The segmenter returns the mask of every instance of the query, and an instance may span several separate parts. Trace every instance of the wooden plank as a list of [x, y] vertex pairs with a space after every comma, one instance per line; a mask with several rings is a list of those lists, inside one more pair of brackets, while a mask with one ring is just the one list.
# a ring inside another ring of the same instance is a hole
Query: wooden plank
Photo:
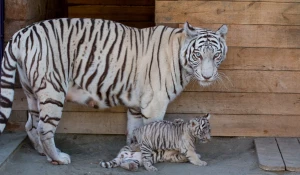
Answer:
[[155, 21], [158, 23], [182, 23], [187, 20], [191, 23], [215, 23], [238, 24], [263, 24], [286, 25], [300, 25], [300, 5], [299, 3], [259, 2], [251, 2], [213, 1], [156, 1], [155, 17]]
[[[294, 2], [300, 2], [300, 0], [251, 0], [253, 2], [283, 2], [287, 3]], [[199, 0], [155, 0], [158, 1], [201, 1]], [[250, 0], [231, 0], [229, 1], [237, 2], [245, 2], [243, 1], [249, 2]], [[217, 1], [222, 1], [220, 2], [224, 1], [228, 1], [229, 0], [214, 0]], [[213, 1], [211, 0], [200, 0], [203, 1]]]
[[[269, 93], [234, 93], [206, 92], [183, 92], [175, 101], [170, 104], [167, 110], [167, 113], [203, 113], [230, 114], [252, 114], [259, 115], [257, 114], [272, 115], [300, 115], [300, 105], [299, 101], [300, 97], [300, 94], [291, 94]], [[26, 99], [21, 90], [16, 90], [16, 94], [14, 99], [13, 108], [15, 110], [27, 110], [27, 104]], [[67, 103], [64, 107], [64, 111], [99, 111], [99, 110], [84, 106], [73, 103]], [[121, 107], [117, 107], [104, 110], [102, 111], [107, 112], [125, 112], [127, 108]]]
[[222, 78], [217, 81], [214, 85], [207, 87], [203, 87], [199, 86], [197, 82], [194, 81], [189, 84], [185, 90], [187, 92], [199, 92], [203, 91], [212, 92], [256, 92], [289, 93], [300, 93], [300, 71], [267, 71], [245, 70], [218, 70]]
[[[275, 115], [228, 115], [212, 114], [211, 122], [212, 132], [212, 136], [263, 136], [268, 137], [272, 136], [281, 137], [300, 137], [300, 132], [298, 123], [300, 123], [300, 116], [298, 115], [293, 116]], [[126, 113], [98, 112], [63, 112], [63, 115], [57, 131], [59, 133], [70, 133], [93, 134], [124, 134], [126, 130], [126, 124], [127, 120]], [[24, 131], [24, 127], [27, 119], [26, 111], [23, 111], [18, 118], [15, 113], [19, 111], [14, 111], [8, 122], [13, 124], [19, 127], [11, 127], [8, 124], [5, 131]], [[187, 121], [189, 119], [203, 115], [198, 113], [186, 114], [180, 114], [167, 114], [164, 119], [172, 121], [176, 118], [181, 118]]]
[[256, 138], [254, 141], [258, 158], [259, 166], [261, 168], [268, 171], [283, 171], [285, 170], [285, 166], [283, 161], [279, 150], [276, 142], [275, 138]]
[[229, 47], [226, 60], [221, 65], [220, 69], [226, 69], [261, 70], [288, 70], [286, 71], [295, 70], [300, 70], [300, 64], [299, 60], [300, 56], [300, 49], [290, 49], [268, 48], [256, 48], [234, 47]]
[[155, 4], [155, 0], [120, 0], [122, 1], [118, 0], [67, 0], [68, 5], [118, 5], [125, 6], [123, 5], [138, 6], [154, 6]]
[[285, 164], [286, 168], [286, 170], [291, 171], [300, 171], [300, 145], [297, 139], [298, 138], [276, 138], [279, 148]]
[[83, 5], [81, 6], [70, 6], [68, 9], [68, 17], [75, 18], [79, 17], [80, 18], [84, 17], [87, 18], [100, 18], [113, 20], [118, 21], [154, 21], [154, 7], [150, 6], [112, 6], [90, 5]]
[[150, 21], [148, 22], [134, 22], [129, 21], [125, 22], [122, 22], [122, 24], [132, 27], [140, 28], [144, 28], [151, 27], [155, 26], [155, 23]]
[[[284, 115], [232, 115], [212, 114], [211, 124], [212, 130], [212, 135], [217, 136], [263, 136], [268, 137], [272, 136], [281, 137], [300, 137], [300, 132], [299, 127], [300, 119], [299, 115], [292, 116]], [[57, 132], [61, 133], [106, 134], [124, 134], [126, 130], [126, 121], [127, 123], [126, 113], [101, 112], [64, 112]], [[24, 131], [24, 127], [27, 120], [27, 111], [13, 111], [12, 115], [10, 116], [8, 125], [4, 131]], [[171, 121], [178, 117], [186, 120], [203, 115], [198, 113], [184, 114], [175, 114], [171, 113], [166, 115], [165, 119]]]
[[[289, 137], [299, 137], [300, 133], [298, 124], [300, 121], [300, 116], [267, 115], [224, 115], [212, 114], [211, 122], [212, 132], [212, 136], [263, 136], [268, 137], [272, 136]], [[125, 113], [113, 113], [91, 112], [64, 112], [63, 116], [58, 128], [57, 132], [62, 133], [105, 134], [125, 134], [127, 118]], [[189, 119], [203, 115], [204, 114], [167, 114], [164, 119], [172, 121], [177, 118], [181, 118], [187, 121]]]
[[[228, 46], [243, 47], [259, 47], [280, 48], [300, 48], [300, 26], [286, 26], [264, 25], [237, 25], [231, 24], [233, 25], [228, 25], [227, 44]], [[216, 30], [222, 25], [220, 24], [209, 24], [191, 23], [192, 25], [200, 27], [209, 29]], [[183, 28], [183, 23], [179, 26]]]
[[6, 132], [2, 134], [0, 138], [0, 169], [1, 167], [15, 151], [26, 137], [26, 135], [24, 132], [10, 133], [6, 133]]
[[13, 132], [20, 131], [25, 131], [25, 124], [27, 120], [27, 110], [19, 111], [13, 110], [11, 114], [5, 129], [5, 131], [15, 131]]

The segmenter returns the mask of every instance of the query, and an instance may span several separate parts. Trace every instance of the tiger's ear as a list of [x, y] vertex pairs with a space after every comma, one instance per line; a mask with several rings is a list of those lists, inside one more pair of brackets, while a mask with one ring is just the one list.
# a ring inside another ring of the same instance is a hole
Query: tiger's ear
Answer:
[[208, 120], [210, 120], [211, 116], [210, 113], [207, 113], [204, 117]]
[[223, 39], [226, 40], [226, 36], [228, 31], [228, 29], [227, 25], [222, 25], [217, 31], [216, 33], [220, 34]]
[[184, 26], [183, 30], [184, 28], [184, 33], [185, 33], [187, 37], [192, 38], [196, 36], [197, 36], [197, 32], [193, 26], [192, 26], [187, 22], [185, 22]]
[[198, 125], [198, 121], [194, 119], [191, 119], [189, 122], [189, 124], [192, 128]]

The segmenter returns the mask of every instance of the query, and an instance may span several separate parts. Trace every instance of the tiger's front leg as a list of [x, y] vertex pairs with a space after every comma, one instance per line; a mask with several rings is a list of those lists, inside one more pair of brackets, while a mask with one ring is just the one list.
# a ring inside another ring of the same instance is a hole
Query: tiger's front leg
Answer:
[[58, 93], [57, 91], [45, 92], [46, 91], [41, 91], [37, 94], [39, 101], [40, 114], [40, 119], [38, 125], [38, 129], [37, 127], [38, 132], [44, 152], [47, 156], [47, 160], [52, 162], [52, 163], [57, 165], [57, 164], [61, 165], [62, 164], [67, 164], [71, 163], [71, 160], [69, 155], [65, 153], [61, 152], [56, 148], [54, 140], [54, 135], [57, 127], [61, 118], [63, 106], [65, 98], [64, 94], [62, 92]]
[[127, 112], [128, 121], [127, 122], [127, 139], [126, 141], [129, 146], [132, 142], [133, 144], [132, 136], [133, 130], [142, 126], [143, 124], [142, 115], [140, 111], [140, 110], [132, 108], [129, 108]]
[[208, 164], [204, 161], [200, 160], [199, 156], [200, 157], [202, 157], [193, 150], [190, 150], [182, 149], [181, 152], [182, 153], [186, 156], [191, 163], [198, 166], [205, 166]]

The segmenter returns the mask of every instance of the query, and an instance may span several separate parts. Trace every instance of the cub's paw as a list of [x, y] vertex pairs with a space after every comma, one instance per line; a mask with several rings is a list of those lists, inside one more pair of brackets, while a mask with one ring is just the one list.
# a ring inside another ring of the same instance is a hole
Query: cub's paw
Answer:
[[59, 159], [57, 160], [52, 160], [51, 163], [55, 165], [61, 165], [70, 164], [71, 162], [70, 156], [68, 154], [61, 152], [58, 153]]
[[194, 165], [201, 166], [206, 166], [207, 164], [207, 162], [203, 161], [199, 161], [198, 163], [197, 161], [197, 164]]
[[157, 168], [153, 166], [148, 166], [150, 167], [145, 167], [147, 171], [158, 171], [158, 169]]

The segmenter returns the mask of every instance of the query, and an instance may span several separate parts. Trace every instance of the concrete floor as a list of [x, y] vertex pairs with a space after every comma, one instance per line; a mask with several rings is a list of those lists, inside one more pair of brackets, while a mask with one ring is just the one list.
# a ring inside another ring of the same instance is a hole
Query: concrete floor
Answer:
[[121, 169], [123, 168], [106, 169], [99, 166], [98, 163], [101, 160], [110, 160], [115, 157], [119, 150], [125, 143], [125, 136], [117, 135], [87, 135], [65, 134], [56, 134], [56, 144], [61, 150], [71, 155], [72, 161], [71, 165], [64, 165], [56, 166], [47, 162], [45, 157], [38, 155], [32, 147], [27, 138], [22, 144], [18, 150], [8, 160], [0, 169], [0, 175], [86, 175], [118, 175], [139, 174], [148, 175], [146, 174], [171, 175], [192, 175], [196, 174], [215, 175], [263, 175], [288, 174], [292, 175], [300, 173], [282, 172], [268, 172], [261, 170], [258, 166], [257, 158], [253, 142], [253, 138], [238, 138], [240, 137], [228, 138], [214, 137], [211, 142], [204, 144], [197, 144], [197, 151], [202, 155], [202, 159], [208, 163], [208, 166], [204, 167], [195, 166], [189, 163], [161, 163], [154, 165], [160, 170], [156, 172], [148, 172], [142, 167], [136, 172], [131, 172]]

